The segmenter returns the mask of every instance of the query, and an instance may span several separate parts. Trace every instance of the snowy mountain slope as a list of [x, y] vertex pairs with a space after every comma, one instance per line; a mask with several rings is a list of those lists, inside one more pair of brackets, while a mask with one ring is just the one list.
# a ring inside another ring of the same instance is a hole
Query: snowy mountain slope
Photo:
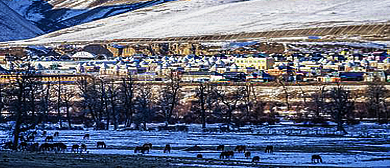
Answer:
[[363, 24], [386, 21], [390, 21], [390, 0], [284, 0], [193, 0], [189, 1], [177, 1], [138, 10], [62, 30], [55, 32], [36, 38], [36, 40], [47, 41], [57, 41], [118, 39], [129, 38], [159, 37], [188, 36], [210, 34], [222, 34], [273, 30], [316, 27], [321, 26], [348, 25]]
[[13, 10], [3, 3], [3, 1], [0, 1], [0, 41], [18, 40], [23, 39], [35, 37], [40, 34], [43, 34], [44, 32], [25, 19]]
[[28, 20], [32, 22], [42, 30], [46, 32], [50, 32], [61, 29], [84, 23], [120, 14], [134, 10], [159, 4], [173, 0], [52, 0], [48, 1], [44, 0], [1, 0], [6, 4]]

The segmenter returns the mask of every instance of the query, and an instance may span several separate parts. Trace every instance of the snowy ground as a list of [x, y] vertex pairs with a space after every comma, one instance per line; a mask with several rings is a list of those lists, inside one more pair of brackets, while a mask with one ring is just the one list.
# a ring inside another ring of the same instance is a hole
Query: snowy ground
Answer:
[[[216, 147], [221, 144], [225, 144], [225, 149], [229, 150], [233, 150], [236, 145], [247, 145], [253, 156], [260, 156], [261, 160], [259, 165], [279, 165], [284, 166], [293, 165], [308, 166], [319, 165], [311, 163], [311, 155], [316, 154], [320, 154], [324, 161], [321, 166], [364, 167], [386, 167], [390, 165], [390, 133], [389, 126], [378, 126], [366, 125], [357, 127], [351, 127], [347, 130], [352, 133], [346, 136], [312, 136], [315, 130], [326, 131], [333, 130], [330, 128], [326, 129], [316, 128], [298, 128], [305, 131], [299, 135], [286, 135], [285, 130], [296, 129], [295, 127], [280, 126], [278, 127], [258, 127], [253, 129], [253, 132], [233, 133], [204, 133], [197, 131], [199, 126], [191, 126], [189, 132], [143, 131], [110, 131], [80, 130], [63, 130], [59, 131], [60, 136], [54, 139], [55, 142], [63, 142], [69, 146], [84, 143], [88, 146], [88, 151], [93, 154], [143, 155], [141, 154], [134, 154], [134, 147], [149, 142], [153, 143], [153, 150], [146, 156], [163, 156], [186, 158], [194, 158], [197, 154], [201, 153], [206, 160], [191, 160], [191, 164], [196, 166], [209, 165], [211, 161], [215, 165], [222, 165], [226, 163], [218, 159], [221, 151], [216, 151]], [[245, 158], [243, 153], [235, 153], [235, 156], [229, 161], [239, 165], [251, 165], [250, 160]], [[263, 152], [267, 145], [272, 145], [276, 148], [273, 154], [267, 154]], [[104, 141], [107, 145], [107, 149], [96, 149], [96, 141]], [[199, 146], [204, 150], [198, 151], [184, 151], [184, 149], [195, 145]], [[171, 144], [172, 150], [170, 154], [163, 153], [163, 149], [166, 144]], [[3, 131], [0, 136], [1, 141], [7, 139], [8, 135]], [[90, 140], [83, 140], [83, 135], [88, 132], [91, 136]], [[43, 136], [38, 136], [36, 140], [41, 143], [45, 141]], [[49, 130], [47, 135], [53, 135], [56, 130]], [[189, 163], [183, 162], [184, 165]]]

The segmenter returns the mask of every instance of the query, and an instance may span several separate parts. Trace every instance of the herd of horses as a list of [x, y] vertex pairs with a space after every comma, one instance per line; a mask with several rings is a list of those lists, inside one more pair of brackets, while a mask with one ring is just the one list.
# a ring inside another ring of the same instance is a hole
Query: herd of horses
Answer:
[[[27, 151], [38, 152], [43, 152], [50, 151], [61, 152], [65, 153], [67, 150], [67, 145], [61, 142], [50, 143], [48, 142], [53, 142], [54, 138], [59, 136], [59, 132], [55, 132], [52, 136], [46, 136], [48, 132], [44, 131], [41, 135], [45, 137], [45, 142], [41, 144], [32, 142], [28, 143], [30, 140], [34, 141], [37, 132], [33, 132], [27, 135], [27, 140], [21, 137], [22, 141], [17, 148], [18, 149]], [[225, 150], [225, 145], [218, 145], [216, 150], [221, 152], [219, 156], [220, 159], [229, 159], [234, 157], [235, 152], [240, 153], [244, 153], [245, 158], [250, 159], [251, 157], [251, 153], [245, 145], [238, 145], [232, 150]], [[152, 148], [152, 143], [146, 143], [141, 146], [136, 146], [133, 153], [143, 153], [141, 154], [149, 153]], [[73, 144], [71, 147], [71, 153], [80, 153], [84, 152], [88, 153], [86, 144]], [[312, 155], [311, 159], [312, 163], [322, 163], [322, 159], [320, 155]], [[11, 141], [3, 143], [3, 148], [7, 149], [13, 149], [13, 143]], [[107, 146], [104, 141], [96, 142], [96, 148], [106, 148]], [[268, 145], [263, 152], [268, 153], [273, 153], [274, 149], [274, 146]], [[171, 148], [170, 144], [166, 144], [163, 153], [171, 153]], [[255, 155], [252, 159], [252, 162], [260, 162], [260, 157]], [[83, 140], [90, 140], [90, 134], [84, 134]], [[196, 158], [203, 158], [203, 154], [197, 154]], [[193, 148], [199, 148], [196, 144]]]
[[[60, 152], [64, 153], [67, 151], [68, 147], [67, 145], [61, 142], [53, 142], [55, 138], [59, 136], [59, 132], [56, 132], [52, 135], [47, 135], [47, 132], [45, 131], [42, 132], [41, 136], [43, 136], [45, 140], [45, 142], [41, 144], [33, 141], [35, 141], [35, 137], [38, 133], [35, 131], [25, 136], [28, 138], [21, 137], [21, 141], [17, 147], [13, 147], [13, 145], [12, 141], [7, 142], [3, 143], [3, 148], [6, 149], [16, 149], [24, 151], [39, 152], [46, 152], [53, 151], [57, 153]], [[73, 144], [71, 147], [70, 151], [73, 153], [82, 153], [83, 151], [88, 153], [87, 150], [87, 145], [83, 143], [81, 144]], [[97, 143], [97, 148], [106, 148], [106, 146], [105, 142], [101, 141]], [[89, 140], [90, 136], [89, 134], [84, 134], [83, 139], [85, 140]]]

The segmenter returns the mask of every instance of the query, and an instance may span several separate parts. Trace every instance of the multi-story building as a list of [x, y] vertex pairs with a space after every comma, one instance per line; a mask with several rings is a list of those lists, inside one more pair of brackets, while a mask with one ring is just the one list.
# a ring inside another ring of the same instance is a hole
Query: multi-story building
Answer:
[[238, 57], [234, 59], [234, 63], [239, 67], [244, 68], [251, 67], [260, 70], [267, 70], [273, 68], [274, 62], [275, 62], [273, 58], [269, 57]]

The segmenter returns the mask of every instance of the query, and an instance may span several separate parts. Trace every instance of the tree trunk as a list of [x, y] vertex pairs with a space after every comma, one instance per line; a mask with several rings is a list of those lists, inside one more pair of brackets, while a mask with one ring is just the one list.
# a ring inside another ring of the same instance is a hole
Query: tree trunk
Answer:
[[70, 112], [69, 108], [70, 108], [67, 102], [66, 109], [66, 110], [68, 122], [69, 129], [71, 129], [72, 128], [71, 123], [71, 119]]

